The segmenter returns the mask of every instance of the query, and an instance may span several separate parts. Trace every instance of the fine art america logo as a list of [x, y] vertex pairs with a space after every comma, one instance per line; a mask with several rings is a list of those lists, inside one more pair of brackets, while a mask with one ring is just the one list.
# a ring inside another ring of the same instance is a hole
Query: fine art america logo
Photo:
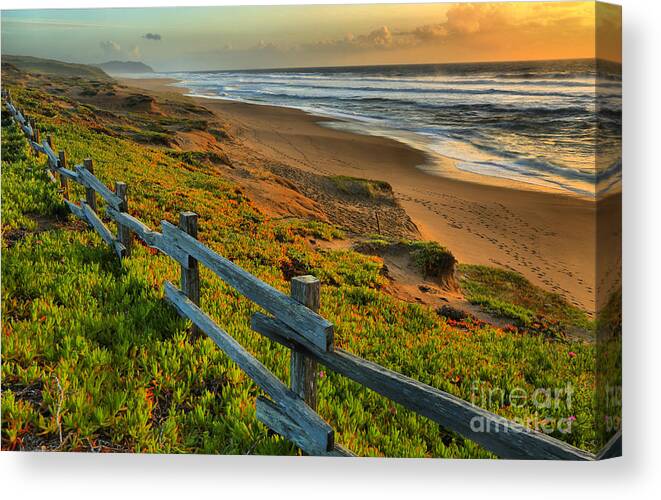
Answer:
[[501, 417], [487, 416], [475, 416], [471, 418], [470, 425], [472, 432], [507, 432], [513, 430], [527, 430], [532, 429], [547, 434], [551, 434], [557, 431], [563, 434], [570, 434], [576, 415], [556, 416], [561, 411], [571, 413], [574, 388], [570, 383], [563, 387], [549, 388], [538, 388], [531, 392], [527, 389], [520, 387], [515, 387], [507, 392], [500, 388], [491, 387], [474, 380], [471, 387], [471, 403], [482, 408], [506, 407], [517, 408], [532, 407], [536, 409], [535, 415], [529, 415], [524, 418], [514, 417], [510, 420]]

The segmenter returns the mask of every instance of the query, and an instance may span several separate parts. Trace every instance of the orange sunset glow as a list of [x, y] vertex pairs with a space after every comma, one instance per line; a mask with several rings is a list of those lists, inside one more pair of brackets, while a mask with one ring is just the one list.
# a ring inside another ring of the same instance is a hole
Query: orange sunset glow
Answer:
[[[256, 6], [181, 8], [69, 10], [51, 11], [5, 11], [2, 20], [2, 53], [22, 54], [88, 63], [111, 59], [148, 61], [159, 70], [219, 69], [464, 62], [592, 58], [597, 53], [602, 58], [619, 61], [621, 48], [619, 33], [621, 25], [620, 10], [594, 2], [511, 2], [507, 3], [471, 3], [360, 5]], [[595, 50], [595, 24], [602, 28], [603, 43]], [[154, 38], [144, 37], [145, 26], [152, 26]]]

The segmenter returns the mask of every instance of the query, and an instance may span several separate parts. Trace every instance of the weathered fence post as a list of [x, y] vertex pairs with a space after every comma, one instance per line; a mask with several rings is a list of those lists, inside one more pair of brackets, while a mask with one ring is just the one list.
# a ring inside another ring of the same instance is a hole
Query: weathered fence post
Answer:
[[38, 123], [34, 122], [33, 127], [33, 141], [38, 144], [41, 145], [41, 143], [40, 138], [41, 138], [39, 129], [37, 128], [37, 124]]
[[[118, 232], [118, 240], [125, 246], [125, 256], [130, 256], [131, 250], [131, 232], [129, 228], [117, 222]], [[120, 212], [128, 212], [127, 184], [123, 182], [115, 181], [115, 194], [122, 199], [119, 209]]]
[[[88, 187], [86, 189], [86, 203], [93, 211], [97, 212], [96, 194], [95, 189]], [[92, 159], [88, 158], [83, 160], [83, 165], [86, 170], [92, 174], [94, 173], [93, 164]]]
[[39, 157], [39, 153], [33, 144], [36, 140], [37, 133], [34, 119], [30, 117], [26, 117], [26, 124], [31, 128], [32, 132], [31, 136], [28, 137], [29, 146], [32, 153], [35, 157]]
[[[318, 367], [317, 362], [299, 352], [292, 350], [290, 362], [290, 382], [292, 390], [300, 396], [307, 404], [311, 408], [316, 411], [317, 403], [317, 373]], [[318, 312], [320, 304], [320, 283], [318, 279], [313, 276], [307, 275], [293, 278], [291, 282], [291, 295], [293, 299], [314, 311]]]
[[[181, 288], [185, 295], [194, 303], [199, 306], [200, 304], [200, 286], [199, 265], [197, 260], [189, 255], [188, 258], [188, 269], [181, 265]], [[179, 224], [179, 228], [194, 238], [197, 238], [198, 224], [198, 214], [188, 211], [180, 213]], [[191, 331], [192, 335], [197, 336], [202, 333], [197, 326], [193, 325]]]
[[[31, 117], [28, 121], [28, 123], [32, 131], [32, 135], [30, 139], [30, 141], [35, 141], [36, 129], [35, 120], [32, 118]], [[35, 154], [39, 154], [38, 153], [35, 149]]]
[[[48, 145], [53, 152], [55, 152], [54, 143], [53, 139], [51, 134], [47, 134], [46, 137], [46, 141]], [[53, 165], [52, 167], [50, 157], [48, 157], [47, 162], [47, 170], [53, 170]]]
[[[65, 175], [60, 174], [59, 176], [60, 180], [60, 184], [64, 198], [69, 200], [69, 194], [68, 181]], [[67, 160], [66, 153], [63, 149], [58, 152], [58, 166], [61, 168], [67, 168]]]

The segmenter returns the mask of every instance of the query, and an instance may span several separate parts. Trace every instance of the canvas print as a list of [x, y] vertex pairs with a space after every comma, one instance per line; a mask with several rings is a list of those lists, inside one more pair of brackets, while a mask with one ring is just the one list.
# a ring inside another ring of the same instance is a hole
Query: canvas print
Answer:
[[597, 460], [621, 455], [621, 190], [621, 8], [588, 1], [357, 5], [238, 6], [119, 9], [6, 10], [2, 12], [2, 450], [78, 452]]

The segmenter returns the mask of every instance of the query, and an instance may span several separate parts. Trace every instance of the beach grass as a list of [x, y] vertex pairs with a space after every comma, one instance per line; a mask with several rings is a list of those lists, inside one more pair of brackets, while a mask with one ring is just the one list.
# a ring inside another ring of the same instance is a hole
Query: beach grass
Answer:
[[[4, 449], [26, 449], [234, 454], [297, 454], [293, 445], [270, 433], [255, 419], [254, 400], [260, 391], [209, 339], [189, 337], [189, 325], [163, 301], [163, 280], [178, 281], [178, 264], [137, 243], [131, 256], [120, 263], [98, 235], [69, 220], [66, 225], [37, 232], [33, 223], [38, 216], [60, 217], [61, 204], [41, 171], [45, 160], [33, 158], [19, 142], [16, 127], [3, 123], [2, 145], [3, 157], [2, 444]], [[108, 185], [119, 179], [128, 183], [130, 213], [156, 229], [161, 219], [176, 221], [181, 210], [192, 210], [200, 215], [199, 238], [219, 253], [287, 294], [291, 275], [312, 273], [322, 281], [321, 314], [335, 324], [337, 346], [532, 427], [563, 421], [571, 422], [571, 433], [557, 427], [550, 431], [553, 436], [594, 452], [598, 446], [593, 413], [595, 345], [569, 339], [560, 341], [521, 331], [507, 331], [481, 322], [456, 324], [438, 315], [433, 308], [400, 301], [384, 291], [383, 263], [379, 258], [348, 250], [315, 250], [307, 240], [342, 238], [342, 231], [317, 221], [272, 219], [258, 210], [240, 188], [193, 158], [173, 156], [167, 148], [150, 146], [126, 136], [115, 137], [106, 131], [112, 123], [81, 104], [34, 88], [11, 87], [15, 101], [37, 119], [43, 131], [52, 133], [58, 149], [65, 149], [72, 163], [93, 157], [96, 175]], [[476, 445], [338, 375], [320, 368], [319, 413], [337, 430], [336, 441], [362, 456], [486, 458], [493, 456]], [[203, 268], [201, 308], [285, 382], [288, 378], [288, 351], [251, 331], [249, 318], [258, 308]], [[573, 398], [542, 407], [531, 399], [513, 405], [512, 392], [569, 387]], [[491, 293], [497, 285], [475, 273], [475, 295]], [[72, 199], [83, 196], [82, 188], [72, 188]], [[20, 202], [22, 193], [31, 194], [33, 202]], [[495, 390], [503, 397], [484, 398]]]
[[7, 55], [3, 55], [3, 63], [10, 64], [23, 71], [28, 72], [71, 77], [82, 78], [89, 80], [97, 81], [101, 83], [112, 80], [102, 69], [92, 66], [80, 64], [68, 63], [56, 60], [45, 59], [27, 56]]
[[405, 243], [410, 249], [413, 260], [425, 277], [444, 277], [453, 274], [455, 269], [456, 259], [448, 249], [433, 241], [406, 241]]
[[594, 322], [584, 310], [570, 304], [565, 298], [558, 294], [546, 291], [534, 285], [519, 273], [513, 271], [486, 266], [461, 264], [459, 268], [461, 288], [468, 300], [481, 306], [490, 313], [513, 320], [518, 326], [529, 327], [536, 322], [550, 321], [558, 324], [557, 329], [573, 328], [593, 332], [595, 327]]
[[370, 198], [374, 198], [390, 194], [392, 193], [392, 188], [387, 182], [381, 181], [341, 175], [328, 177], [331, 181], [340, 192], [349, 195]]

